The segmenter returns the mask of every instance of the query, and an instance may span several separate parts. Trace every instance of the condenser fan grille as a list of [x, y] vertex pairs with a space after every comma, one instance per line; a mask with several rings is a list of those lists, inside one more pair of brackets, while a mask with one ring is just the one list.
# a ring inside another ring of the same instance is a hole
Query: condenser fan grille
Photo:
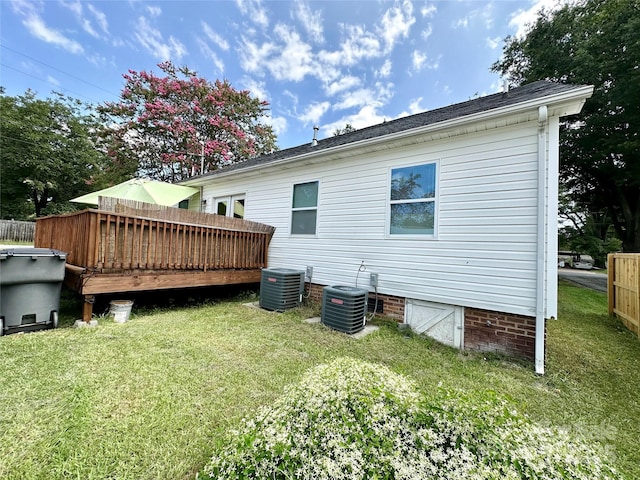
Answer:
[[260, 290], [260, 307], [269, 310], [277, 311], [281, 312], [299, 306], [304, 288], [304, 271], [284, 268], [271, 268], [262, 270]]
[[360, 332], [364, 327], [367, 308], [368, 292], [365, 290], [348, 286], [328, 286], [323, 289], [322, 311], [321, 318], [322, 323], [334, 329], [349, 334]]

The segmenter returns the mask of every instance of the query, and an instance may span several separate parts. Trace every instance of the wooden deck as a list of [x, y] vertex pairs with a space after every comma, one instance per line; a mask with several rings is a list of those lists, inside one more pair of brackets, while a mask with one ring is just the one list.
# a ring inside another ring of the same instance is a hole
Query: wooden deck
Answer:
[[253, 222], [207, 214], [143, 204], [144, 208], [117, 203], [107, 205], [108, 211], [101, 202], [100, 209], [90, 209], [71, 214], [50, 216], [36, 219], [35, 247], [56, 249], [67, 253], [65, 285], [84, 296], [83, 321], [90, 321], [96, 294], [185, 288], [190, 287], [255, 283], [260, 281], [261, 269], [267, 267], [268, 246], [274, 231], [273, 227]]

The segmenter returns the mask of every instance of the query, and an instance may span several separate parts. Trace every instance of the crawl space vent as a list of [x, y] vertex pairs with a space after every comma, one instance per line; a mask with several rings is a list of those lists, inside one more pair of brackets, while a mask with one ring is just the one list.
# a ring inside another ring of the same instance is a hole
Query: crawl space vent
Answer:
[[364, 328], [367, 307], [368, 291], [354, 287], [346, 286], [328, 286], [323, 289], [322, 311], [321, 318], [322, 323], [336, 330], [349, 334], [357, 333]]
[[261, 308], [281, 312], [299, 306], [304, 289], [304, 280], [305, 272], [301, 270], [288, 269], [284, 268], [270, 268], [262, 270], [260, 289], [260, 299], [259, 304]]

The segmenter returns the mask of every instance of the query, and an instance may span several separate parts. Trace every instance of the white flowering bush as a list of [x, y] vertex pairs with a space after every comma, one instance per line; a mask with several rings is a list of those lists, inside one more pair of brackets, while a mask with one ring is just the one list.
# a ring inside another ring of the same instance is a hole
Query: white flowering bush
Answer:
[[239, 431], [233, 434], [233, 442], [218, 449], [202, 475], [218, 479], [307, 479], [311, 480], [390, 479], [574, 479], [615, 478], [615, 472], [600, 457], [593, 447], [571, 440], [565, 432], [537, 427], [494, 395], [470, 398], [455, 392], [443, 392], [423, 396], [410, 380], [382, 366], [346, 358], [310, 370], [298, 385], [292, 386], [272, 405], [263, 409], [252, 419], [244, 421]]

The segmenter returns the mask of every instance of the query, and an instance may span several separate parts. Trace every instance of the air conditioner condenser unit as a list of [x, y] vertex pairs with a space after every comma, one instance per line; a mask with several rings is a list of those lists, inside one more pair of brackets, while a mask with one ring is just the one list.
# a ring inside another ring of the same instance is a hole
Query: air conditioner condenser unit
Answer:
[[305, 271], [283, 268], [270, 268], [262, 270], [260, 289], [260, 297], [259, 304], [261, 308], [281, 312], [299, 306], [301, 302], [304, 289], [304, 283]]
[[368, 291], [366, 290], [348, 286], [326, 286], [323, 291], [321, 322], [333, 329], [349, 334], [357, 333], [363, 329], [365, 325], [365, 316], [367, 311]]

